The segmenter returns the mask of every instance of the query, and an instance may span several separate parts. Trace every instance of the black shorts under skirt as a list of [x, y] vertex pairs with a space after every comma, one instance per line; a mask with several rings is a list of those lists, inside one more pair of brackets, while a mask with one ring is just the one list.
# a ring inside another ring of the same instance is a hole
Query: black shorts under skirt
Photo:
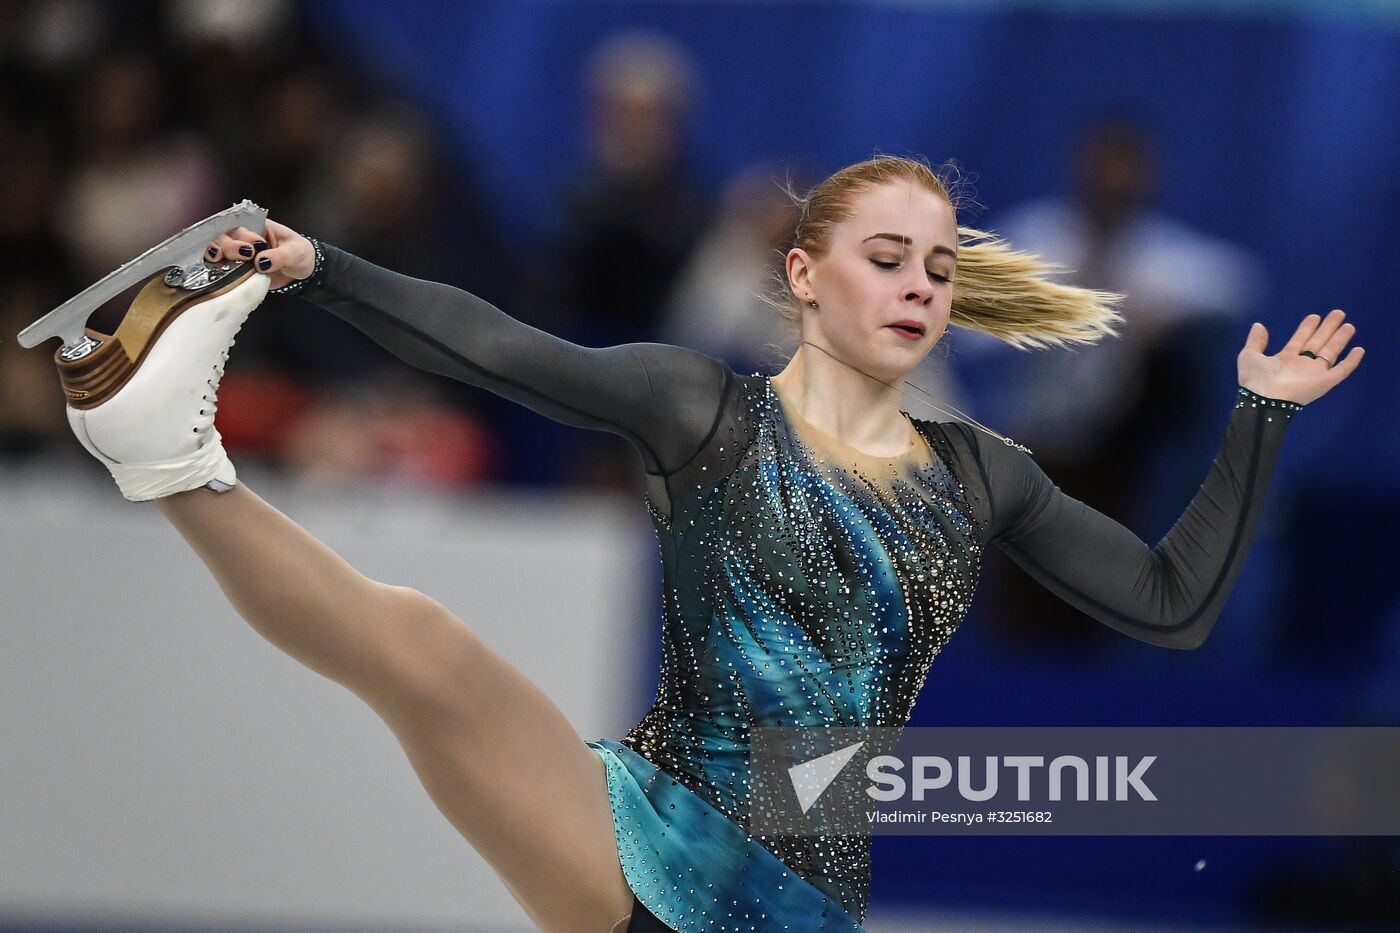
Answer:
[[634, 900], [631, 918], [626, 928], [626, 933], [667, 933], [673, 929], [657, 918], [638, 900], [634, 893]]

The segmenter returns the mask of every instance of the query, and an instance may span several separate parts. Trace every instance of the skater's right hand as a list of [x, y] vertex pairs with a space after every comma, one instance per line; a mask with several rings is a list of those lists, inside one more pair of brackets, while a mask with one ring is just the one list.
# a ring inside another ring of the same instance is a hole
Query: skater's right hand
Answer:
[[207, 248], [204, 255], [207, 260], [216, 262], [226, 257], [233, 260], [252, 260], [259, 272], [267, 273], [271, 278], [270, 288], [279, 288], [311, 275], [314, 269], [315, 253], [310, 241], [287, 226], [268, 219], [265, 223], [265, 235], [259, 235], [243, 227], [233, 229], [215, 239]]

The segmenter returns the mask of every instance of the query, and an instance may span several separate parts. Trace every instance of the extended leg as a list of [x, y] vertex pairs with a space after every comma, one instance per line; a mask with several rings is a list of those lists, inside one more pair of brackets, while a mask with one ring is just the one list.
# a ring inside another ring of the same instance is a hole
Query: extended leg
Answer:
[[523, 674], [438, 603], [413, 590], [370, 581], [315, 538], [242, 485], [222, 495], [201, 488], [155, 501], [204, 561], [235, 608], [265, 638], [307, 666], [347, 687], [367, 702], [390, 725], [434, 803], [495, 870], [535, 922], [547, 931], [605, 931], [630, 909], [631, 893], [620, 870], [603, 764], [549, 698]]

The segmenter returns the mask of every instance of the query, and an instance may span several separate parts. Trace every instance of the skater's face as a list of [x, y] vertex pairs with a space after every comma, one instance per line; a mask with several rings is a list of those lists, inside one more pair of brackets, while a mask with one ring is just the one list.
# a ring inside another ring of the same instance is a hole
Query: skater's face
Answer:
[[[910, 180], [870, 187], [852, 199], [853, 214], [832, 229], [829, 251], [817, 258], [797, 247], [788, 254], [788, 277], [803, 307], [802, 336], [871, 375], [887, 381], [902, 378], [928, 354], [948, 324], [956, 274], [956, 217], [947, 200]], [[923, 331], [917, 337], [894, 325], [910, 321]], [[815, 298], [818, 308], [812, 308], [806, 299]]]

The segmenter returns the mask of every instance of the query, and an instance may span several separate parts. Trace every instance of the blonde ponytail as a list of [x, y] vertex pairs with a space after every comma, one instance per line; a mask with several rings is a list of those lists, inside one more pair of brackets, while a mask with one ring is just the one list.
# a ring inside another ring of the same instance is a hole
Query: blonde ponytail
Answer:
[[1116, 293], [1073, 286], [1051, 281], [1050, 276], [1064, 274], [1068, 271], [1031, 253], [1014, 250], [1009, 243], [992, 233], [960, 225], [956, 274], [950, 318], [952, 323], [993, 336], [1020, 349], [1094, 343], [1106, 336], [1116, 336], [1123, 319], [1116, 306], [1124, 297]]

